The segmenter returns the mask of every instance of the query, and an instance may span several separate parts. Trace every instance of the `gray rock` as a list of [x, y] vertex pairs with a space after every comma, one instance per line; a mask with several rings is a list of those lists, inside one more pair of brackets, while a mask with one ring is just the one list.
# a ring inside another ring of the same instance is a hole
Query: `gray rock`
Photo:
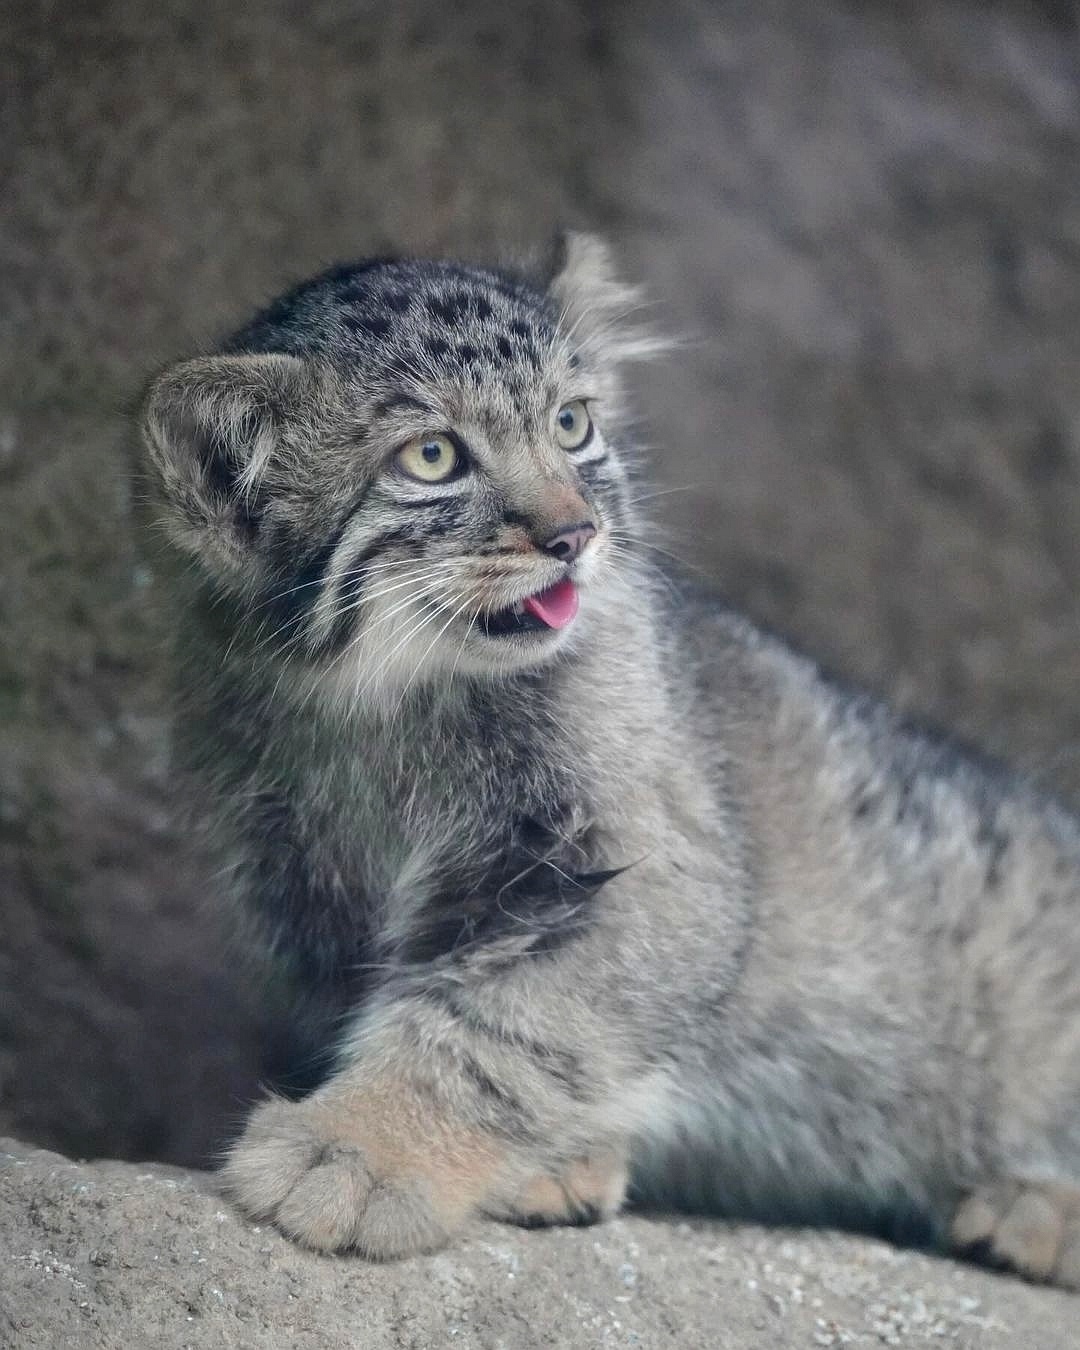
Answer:
[[216, 1194], [211, 1174], [112, 1162], [83, 1164], [0, 1139], [0, 1345], [26, 1350], [62, 1347], [261, 1350], [432, 1350], [529, 1350], [533, 1347], [721, 1347], [732, 1350], [895, 1345], [971, 1347], [980, 1350], [1070, 1350], [1078, 1344], [1080, 1299], [870, 1240], [832, 1234], [625, 1216], [598, 1228], [525, 1231], [494, 1224], [474, 1225], [463, 1241], [440, 1253], [386, 1266], [311, 1254], [290, 1244], [270, 1228], [245, 1222]]

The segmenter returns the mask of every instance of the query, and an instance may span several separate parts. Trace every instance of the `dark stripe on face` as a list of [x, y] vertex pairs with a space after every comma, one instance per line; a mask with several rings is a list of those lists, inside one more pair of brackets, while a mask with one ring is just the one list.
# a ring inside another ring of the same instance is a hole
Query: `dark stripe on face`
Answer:
[[430, 407], [418, 399], [405, 394], [397, 394], [382, 401], [376, 405], [376, 412], [385, 415], [395, 411], [404, 410], [419, 411], [429, 417], [437, 416]]
[[441, 495], [432, 497], [418, 498], [403, 498], [394, 504], [411, 509], [430, 507], [437, 507], [450, 508], [456, 513], [460, 512], [461, 506], [459, 498]]
[[508, 527], [519, 527], [531, 534], [535, 523], [526, 515], [508, 508], [502, 513], [501, 524]]
[[[355, 507], [344, 518], [324, 543], [317, 548], [299, 570], [293, 573], [288, 584], [272, 598], [276, 625], [283, 630], [282, 637], [290, 637], [310, 615], [323, 591], [326, 573], [347, 529], [355, 515]], [[271, 546], [271, 557], [276, 552], [280, 553], [282, 563], [291, 562], [296, 542], [289, 537], [280, 541], [280, 549]], [[283, 566], [281, 575], [287, 575]]]
[[[340, 650], [353, 634], [358, 618], [358, 610], [368, 578], [367, 565], [379, 557], [386, 549], [395, 545], [415, 541], [414, 530], [401, 526], [383, 532], [367, 543], [355, 554], [350, 557], [341, 572], [335, 603], [335, 613], [330, 632], [321, 645], [324, 653]], [[380, 573], [376, 574], [388, 585], [398, 578], [395, 572]], [[407, 588], [403, 587], [400, 593], [395, 592], [395, 597], [405, 598]], [[406, 580], [406, 570], [403, 566], [400, 577], [402, 581]]]
[[424, 498], [409, 502], [396, 502], [395, 505], [409, 507], [411, 514], [406, 528], [409, 537], [418, 542], [449, 532], [459, 527], [467, 510], [467, 503], [460, 497]]
[[609, 454], [606, 450], [603, 455], [591, 459], [578, 465], [579, 472], [584, 474], [607, 463], [609, 459]]
[[615, 483], [607, 468], [607, 455], [602, 458], [576, 466], [579, 479], [588, 487], [593, 494], [609, 496]]

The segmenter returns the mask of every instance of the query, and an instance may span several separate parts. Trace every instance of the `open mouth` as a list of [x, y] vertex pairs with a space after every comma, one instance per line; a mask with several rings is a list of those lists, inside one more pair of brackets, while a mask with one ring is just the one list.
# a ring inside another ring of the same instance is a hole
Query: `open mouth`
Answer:
[[577, 614], [579, 601], [576, 586], [570, 578], [565, 578], [545, 590], [525, 597], [508, 608], [479, 616], [477, 624], [488, 637], [501, 637], [562, 629], [568, 626]]

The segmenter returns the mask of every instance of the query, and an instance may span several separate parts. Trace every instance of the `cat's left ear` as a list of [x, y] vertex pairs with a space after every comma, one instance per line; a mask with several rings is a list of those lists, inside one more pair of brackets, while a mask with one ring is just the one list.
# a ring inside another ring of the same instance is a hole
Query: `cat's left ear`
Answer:
[[603, 239], [593, 234], [575, 231], [559, 231], [549, 251], [545, 281], [559, 318], [559, 328], [596, 358], [608, 363], [645, 358], [663, 349], [667, 345], [630, 318], [641, 309], [642, 298], [640, 289], [619, 279], [611, 249]]

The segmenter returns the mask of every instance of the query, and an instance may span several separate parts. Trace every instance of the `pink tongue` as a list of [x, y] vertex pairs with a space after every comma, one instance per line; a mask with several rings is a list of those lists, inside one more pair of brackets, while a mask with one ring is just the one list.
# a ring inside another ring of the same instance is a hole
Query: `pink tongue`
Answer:
[[537, 594], [525, 598], [523, 602], [524, 609], [535, 616], [552, 629], [560, 629], [568, 625], [574, 618], [578, 610], [579, 600], [575, 585], [570, 579], [566, 578], [548, 589]]

